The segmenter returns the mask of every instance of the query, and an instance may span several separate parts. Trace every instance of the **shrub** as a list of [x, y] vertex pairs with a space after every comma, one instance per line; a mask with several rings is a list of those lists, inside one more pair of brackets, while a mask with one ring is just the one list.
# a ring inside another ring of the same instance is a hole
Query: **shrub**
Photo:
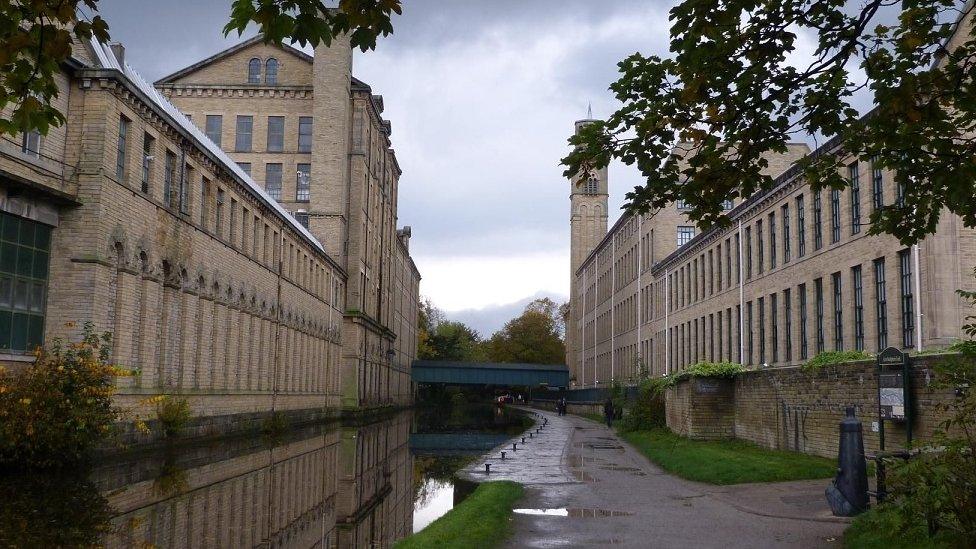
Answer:
[[111, 433], [122, 412], [111, 404], [115, 389], [115, 377], [130, 374], [108, 364], [111, 336], [108, 332], [97, 336], [91, 323], [86, 323], [81, 341], [66, 345], [56, 339], [49, 348], [35, 351], [36, 361], [19, 374], [13, 375], [0, 368], [0, 464], [20, 468], [44, 468], [64, 465], [81, 460], [91, 448]]
[[638, 385], [636, 399], [630, 402], [630, 408], [620, 424], [622, 430], [629, 431], [647, 430], [665, 425], [665, 412], [664, 399], [655, 386], [656, 379], [643, 379]]
[[829, 365], [864, 360], [868, 360], [874, 358], [871, 354], [863, 351], [849, 350], [843, 351], [824, 351], [818, 354], [801, 367], [804, 372], [811, 373], [815, 372], [824, 366]]
[[699, 362], [681, 371], [672, 373], [667, 375], [651, 379], [650, 382], [651, 389], [657, 394], [662, 394], [664, 390], [675, 385], [680, 381], [693, 378], [702, 378], [706, 377], [721, 378], [732, 378], [744, 371], [745, 371], [741, 364], [729, 362]]
[[156, 407], [157, 418], [166, 437], [174, 437], [180, 434], [192, 417], [188, 402], [183, 398], [176, 398], [172, 396], [164, 396], [157, 402]]

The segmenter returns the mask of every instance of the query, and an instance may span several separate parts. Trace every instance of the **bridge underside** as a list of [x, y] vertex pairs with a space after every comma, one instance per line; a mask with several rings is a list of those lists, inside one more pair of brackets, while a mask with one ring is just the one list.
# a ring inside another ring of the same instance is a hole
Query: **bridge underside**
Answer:
[[509, 364], [419, 360], [412, 363], [412, 380], [419, 384], [502, 386], [506, 387], [521, 386], [531, 387], [546, 386], [553, 388], [560, 387], [567, 387], [569, 383], [569, 373], [567, 365]]

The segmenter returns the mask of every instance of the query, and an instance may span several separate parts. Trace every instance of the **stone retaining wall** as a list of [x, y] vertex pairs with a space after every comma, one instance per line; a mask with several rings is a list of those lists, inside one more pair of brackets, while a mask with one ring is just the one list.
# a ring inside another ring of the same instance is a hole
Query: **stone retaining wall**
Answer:
[[[697, 379], [682, 381], [666, 392], [666, 423], [673, 432], [697, 439], [735, 438], [751, 441], [767, 448], [792, 450], [828, 457], [837, 456], [838, 426], [847, 406], [854, 406], [864, 425], [866, 452], [878, 450], [878, 433], [872, 423], [877, 421], [877, 381], [874, 360], [824, 366], [815, 373], [805, 373], [799, 367], [775, 368], [745, 372], [733, 380]], [[932, 388], [933, 366], [945, 357], [941, 355], [915, 357], [911, 375], [916, 414], [913, 429], [915, 439], [930, 438], [945, 414], [936, 408], [939, 403], [948, 403], [954, 398], [953, 391]], [[905, 423], [888, 421], [886, 425], [886, 451], [903, 447], [906, 439]]]

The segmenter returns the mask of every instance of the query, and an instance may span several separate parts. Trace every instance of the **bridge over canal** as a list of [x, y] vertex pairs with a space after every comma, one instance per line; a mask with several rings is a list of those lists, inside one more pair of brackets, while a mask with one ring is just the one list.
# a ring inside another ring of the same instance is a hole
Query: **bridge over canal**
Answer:
[[569, 371], [567, 365], [550, 365], [511, 363], [466, 362], [417, 360], [412, 363], [412, 380], [419, 384], [470, 385], [513, 387], [519, 386], [532, 387], [566, 388], [569, 384]]

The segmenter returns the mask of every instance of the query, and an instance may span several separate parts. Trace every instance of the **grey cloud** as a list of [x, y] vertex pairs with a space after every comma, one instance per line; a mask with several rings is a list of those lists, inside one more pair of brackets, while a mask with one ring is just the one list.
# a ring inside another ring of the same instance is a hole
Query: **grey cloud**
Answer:
[[482, 337], [486, 339], [499, 330], [510, 320], [520, 315], [528, 304], [536, 299], [548, 297], [557, 303], [564, 303], [568, 298], [564, 295], [560, 295], [540, 292], [511, 303], [483, 308], [449, 312], [445, 314], [448, 320], [461, 322], [476, 330]]

